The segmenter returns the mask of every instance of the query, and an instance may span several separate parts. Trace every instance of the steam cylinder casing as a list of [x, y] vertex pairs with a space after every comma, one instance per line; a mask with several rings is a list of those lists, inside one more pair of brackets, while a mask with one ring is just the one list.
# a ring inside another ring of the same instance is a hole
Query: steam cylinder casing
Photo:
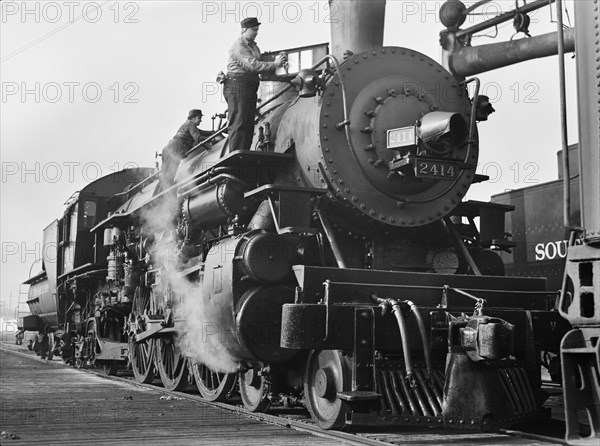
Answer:
[[[276, 151], [285, 152], [284, 141], [293, 140], [304, 184], [311, 187], [328, 187], [330, 200], [337, 210], [332, 218], [349, 221], [369, 232], [375, 223], [396, 227], [413, 227], [427, 225], [450, 213], [461, 201], [473, 181], [478, 157], [477, 133], [473, 135], [475, 140], [468, 154], [466, 137], [443, 154], [426, 153], [427, 157], [460, 166], [452, 178], [437, 178], [417, 177], [410, 172], [404, 176], [390, 171], [388, 165], [395, 157], [405, 155], [408, 149], [387, 149], [387, 131], [417, 125], [422, 117], [432, 112], [448, 112], [460, 115], [467, 127], [470, 122], [471, 103], [466, 89], [440, 65], [432, 59], [415, 51], [397, 47], [384, 47], [357, 53], [341, 65], [342, 78], [338, 73], [330, 79], [322, 95], [312, 98], [300, 98], [289, 106], [279, 125]], [[349, 126], [341, 125], [345, 121], [342, 82], [344, 87]]]
[[[205, 320], [201, 322], [206, 325], [205, 333], [213, 338], [206, 341], [210, 343], [215, 342], [229, 354], [239, 360], [278, 361], [289, 359], [296, 352], [280, 348], [281, 316], [282, 304], [294, 302], [294, 287], [280, 283], [291, 270], [292, 259], [286, 263], [288, 245], [283, 237], [258, 231], [253, 231], [246, 234], [221, 240], [209, 251], [205, 261], [205, 267], [202, 288], [203, 313]], [[281, 263], [288, 265], [282, 268]], [[269, 264], [273, 266], [269, 272]]]
[[259, 203], [251, 199], [244, 198], [244, 194], [251, 188], [239, 182], [227, 179], [215, 185], [209, 186], [184, 198], [182, 206], [182, 212], [186, 220], [191, 224], [206, 227], [213, 227], [218, 225], [227, 223], [227, 220], [237, 215], [244, 216], [255, 212]]

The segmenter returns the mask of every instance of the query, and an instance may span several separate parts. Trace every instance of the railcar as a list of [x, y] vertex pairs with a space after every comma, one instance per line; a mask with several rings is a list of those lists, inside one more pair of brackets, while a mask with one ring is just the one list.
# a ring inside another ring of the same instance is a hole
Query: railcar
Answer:
[[[127, 350], [122, 348], [124, 315], [130, 312], [131, 304], [123, 291], [123, 283], [116, 280], [113, 269], [108, 266], [112, 259], [108, 257], [103, 244], [89, 229], [123, 205], [126, 190], [148, 178], [155, 172], [152, 168], [135, 168], [122, 170], [100, 178], [90, 183], [70, 197], [65, 204], [66, 208], [62, 217], [52, 222], [43, 230], [42, 271], [25, 281], [29, 288], [27, 301], [31, 314], [23, 319], [23, 330], [40, 331], [57, 331], [57, 335], [64, 336], [75, 344], [73, 362], [79, 364], [91, 361], [114, 372], [121, 363], [125, 364], [127, 360]], [[93, 333], [94, 342], [87, 342]]]
[[[558, 151], [558, 179], [496, 194], [491, 197], [492, 202], [516, 207], [515, 211], [506, 214], [506, 229], [511, 235], [516, 246], [509, 252], [500, 253], [504, 261], [507, 275], [515, 275], [529, 277], [546, 277], [548, 289], [560, 289], [562, 285], [569, 233], [562, 224], [563, 194], [562, 151]], [[572, 167], [570, 171], [571, 207], [571, 217], [576, 227], [580, 225], [579, 212], [580, 208], [579, 195], [576, 191], [579, 184], [577, 145], [569, 146], [570, 163]]]

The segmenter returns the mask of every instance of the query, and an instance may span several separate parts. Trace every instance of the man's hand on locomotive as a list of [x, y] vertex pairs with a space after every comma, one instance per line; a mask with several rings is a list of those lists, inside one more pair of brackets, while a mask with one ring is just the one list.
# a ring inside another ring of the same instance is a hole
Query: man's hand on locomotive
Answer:
[[274, 62], [277, 67], [287, 66], [288, 61], [286, 52], [282, 51], [276, 57]]

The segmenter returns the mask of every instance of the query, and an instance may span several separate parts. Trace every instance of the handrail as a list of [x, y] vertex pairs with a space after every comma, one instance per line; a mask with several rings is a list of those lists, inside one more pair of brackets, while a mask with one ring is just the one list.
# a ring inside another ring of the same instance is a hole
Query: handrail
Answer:
[[133, 192], [138, 190], [143, 187], [152, 179], [160, 174], [160, 170], [155, 172], [151, 175], [147, 177], [146, 178], [129, 189], [125, 191], [118, 193], [117, 193], [110, 197], [109, 201], [116, 197], [119, 197], [123, 195], [127, 195]]
[[518, 12], [523, 13], [528, 13], [555, 2], [555, 0], [538, 0], [522, 6], [517, 10], [509, 11], [466, 29], [457, 31], [456, 34], [456, 38], [474, 34], [475, 33], [497, 25], [507, 21], [515, 17]]
[[436, 286], [417, 284], [412, 285], [408, 284], [398, 284], [376, 283], [353, 282], [335, 281], [329, 280], [329, 285], [337, 285], [359, 287], [378, 287], [408, 289], [426, 290], [455, 291], [460, 290], [463, 292], [467, 291], [474, 292], [478, 292], [498, 294], [511, 294], [546, 295], [555, 295], [560, 293], [560, 290], [550, 291], [538, 291], [516, 290], [483, 289], [465, 288], [459, 288], [451, 287], [446, 285]]
[[[227, 130], [228, 126], [225, 126], [219, 130], [209, 137], [187, 151], [184, 157], [185, 158], [189, 157], [195, 150], [209, 142], [211, 142], [217, 136], [223, 133]], [[207, 147], [207, 151], [211, 150]]]

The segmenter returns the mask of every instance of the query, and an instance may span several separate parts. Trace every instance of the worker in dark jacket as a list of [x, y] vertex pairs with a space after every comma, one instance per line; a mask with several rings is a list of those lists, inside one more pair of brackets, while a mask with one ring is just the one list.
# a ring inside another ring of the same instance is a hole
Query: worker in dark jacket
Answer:
[[45, 359], [47, 358], [50, 346], [49, 345], [50, 339], [49, 335], [50, 331], [50, 329], [49, 325], [46, 325], [43, 330], [43, 332], [41, 338], [41, 353], [40, 351], [41, 359]]
[[261, 23], [254, 16], [241, 21], [241, 35], [234, 43], [230, 49], [223, 93], [228, 105], [228, 121], [229, 151], [242, 150], [249, 150], [251, 146], [254, 132], [254, 120], [256, 112], [257, 92], [259, 85], [259, 72], [269, 71], [282, 66], [286, 63], [286, 54], [279, 54], [273, 62], [261, 61], [261, 53], [255, 41]]
[[176, 134], [162, 151], [162, 164], [160, 181], [162, 190], [167, 189], [173, 185], [175, 174], [181, 160], [188, 151], [208, 137], [212, 135], [212, 132], [201, 130], [197, 128], [202, 120], [202, 111], [197, 109], [192, 109], [189, 113], [186, 121], [181, 125]]

